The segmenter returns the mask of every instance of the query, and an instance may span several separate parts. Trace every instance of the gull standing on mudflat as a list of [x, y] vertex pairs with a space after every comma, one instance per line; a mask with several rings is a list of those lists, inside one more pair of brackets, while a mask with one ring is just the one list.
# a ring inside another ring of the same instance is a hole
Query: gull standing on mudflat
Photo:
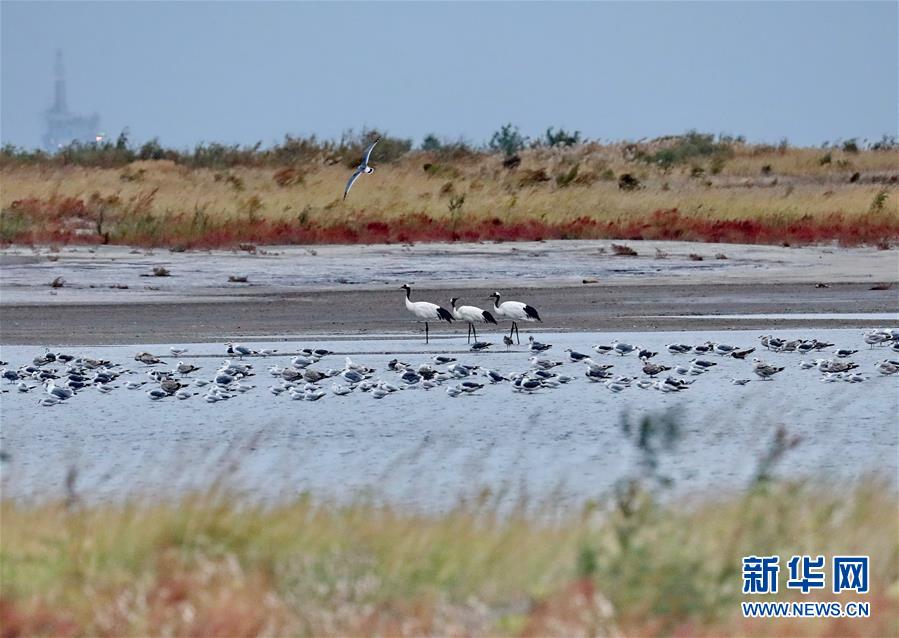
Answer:
[[180, 360], [175, 369], [176, 372], [182, 375], [187, 375], [200, 369], [200, 368], [192, 364], [185, 363]]
[[778, 367], [768, 364], [757, 358], [753, 358], [753, 372], [763, 379], [768, 380], [775, 374], [784, 370], [784, 367]]
[[51, 379], [45, 381], [45, 388], [48, 395], [59, 401], [67, 399], [74, 395], [74, 391], [70, 388], [63, 386], [57, 386], [53, 380]]
[[738, 347], [726, 344], [714, 344], [713, 349], [715, 353], [723, 356], [728, 355], [740, 349]]
[[860, 366], [852, 361], [845, 362], [841, 361], [835, 361], [831, 359], [821, 359], [816, 360], [819, 371], [823, 373], [837, 373], [848, 372]]
[[239, 344], [236, 344], [232, 342], [226, 342], [227, 350], [227, 354], [230, 356], [238, 356], [240, 359], [244, 356], [252, 356], [258, 354], [257, 352]]
[[157, 357], [147, 352], [141, 352], [134, 356], [135, 360], [148, 365], [155, 365], [161, 363], [161, 360]]
[[864, 338], [865, 343], [870, 345], [872, 349], [876, 345], [886, 344], [885, 343], [891, 340], [891, 336], [887, 333], [876, 331], [865, 333]]
[[654, 377], [660, 373], [666, 371], [671, 370], [671, 367], [651, 362], [647, 358], [642, 358], [644, 364], [642, 368], [643, 372], [649, 376]]
[[581, 361], [589, 358], [589, 356], [576, 351], [570, 348], [566, 348], [565, 351], [569, 353], [569, 358], [573, 361]]
[[684, 354], [688, 353], [692, 350], [692, 346], [684, 344], [668, 344], [666, 347], [668, 352], [672, 354]]
[[349, 179], [346, 186], [343, 198], [345, 201], [350, 190], [357, 179], [362, 173], [369, 174], [373, 173], [375, 169], [369, 166], [368, 164], [372, 151], [376, 144], [381, 140], [379, 136], [367, 149], [363, 155], [360, 163]]
[[880, 374], [885, 375], [889, 375], [896, 374], [899, 370], [899, 366], [892, 362], [888, 360], [883, 360], [877, 364], [876, 369]]
[[627, 343], [619, 342], [616, 339], [611, 342], [613, 351], [622, 356], [634, 351], [634, 350], [639, 349], [635, 346]]

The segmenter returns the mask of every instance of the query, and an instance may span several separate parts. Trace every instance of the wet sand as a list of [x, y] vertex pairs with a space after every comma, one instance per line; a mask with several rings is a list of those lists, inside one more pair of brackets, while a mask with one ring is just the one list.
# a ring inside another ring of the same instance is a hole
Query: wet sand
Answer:
[[[606, 241], [552, 241], [505, 244], [447, 244], [355, 246], [269, 247], [250, 253], [239, 251], [146, 251], [117, 246], [46, 248], [7, 247], [0, 252], [0, 344], [53, 345], [196, 342], [317, 335], [357, 336], [424, 332], [403, 307], [401, 283], [415, 283], [414, 298], [449, 305], [450, 296], [460, 296], [466, 304], [488, 307], [487, 294], [498, 288], [506, 299], [522, 300], [538, 308], [544, 323], [524, 326], [528, 330], [571, 331], [675, 331], [686, 330], [877, 327], [896, 323], [899, 307], [899, 253], [868, 248], [798, 247], [628, 241], [638, 257], [619, 257]], [[431, 326], [435, 337], [464, 333], [465, 325]], [[481, 331], [485, 336], [509, 329], [506, 324]], [[171, 272], [167, 277], [148, 276], [159, 266]], [[66, 281], [63, 288], [51, 288], [48, 283], [58, 277]], [[247, 283], [228, 282], [232, 274], [246, 275]], [[893, 282], [889, 290], [871, 290], [884, 282]], [[881, 317], [860, 318], [865, 313], [880, 313]]]
[[[225, 300], [110, 304], [0, 305], [0, 343], [41, 345], [154, 343], [223, 341], [227, 338], [276, 338], [294, 335], [351, 335], [395, 333], [404, 335], [421, 330], [403, 307], [401, 290], [366, 290], [248, 293]], [[527, 330], [572, 331], [657, 331], [800, 328], [805, 327], [876, 327], [890, 322], [879, 319], [804, 317], [808, 314], [897, 313], [897, 289], [873, 290], [868, 282], [837, 284], [818, 289], [812, 284], [736, 284], [582, 285], [575, 287], [505, 289], [506, 298], [523, 300], [539, 308], [543, 323], [521, 326]], [[463, 296], [467, 302], [488, 307], [489, 287], [459, 287], [451, 294]], [[448, 303], [448, 290], [416, 289], [416, 298]], [[466, 332], [463, 324], [430, 326], [435, 337]], [[484, 336], [502, 331], [508, 323], [481, 329]], [[760, 315], [742, 318], [715, 318], [707, 315], [744, 315]], [[795, 320], [767, 316], [797, 313]]]

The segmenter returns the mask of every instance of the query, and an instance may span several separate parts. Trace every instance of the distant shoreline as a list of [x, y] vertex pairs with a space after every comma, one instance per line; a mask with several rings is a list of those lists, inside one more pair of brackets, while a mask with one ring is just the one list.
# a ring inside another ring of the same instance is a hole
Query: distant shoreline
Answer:
[[[281, 338], [285, 335], [357, 336], [412, 333], [423, 330], [405, 310], [399, 285], [411, 282], [414, 298], [448, 305], [450, 296], [459, 296], [468, 304], [489, 307], [487, 296], [494, 290], [537, 307], [544, 322], [521, 326], [524, 331], [628, 331], [880, 327], [884, 313], [899, 313], [899, 254], [870, 248], [785, 247], [628, 241], [638, 256], [617, 256], [604, 241], [549, 241], [493, 244], [465, 243], [415, 245], [326, 246], [313, 250], [289, 245], [262, 251], [147, 251], [115, 246], [50, 249], [16, 247], [0, 250], [0, 343], [23, 345], [111, 344], [221, 341], [230, 338]], [[431, 325], [434, 337], [464, 334], [465, 325]], [[497, 340], [508, 324], [478, 332]], [[228, 282], [232, 275], [247, 276], [246, 283]], [[168, 276], [152, 276], [153, 268], [165, 268]], [[59, 278], [61, 287], [49, 286]]]

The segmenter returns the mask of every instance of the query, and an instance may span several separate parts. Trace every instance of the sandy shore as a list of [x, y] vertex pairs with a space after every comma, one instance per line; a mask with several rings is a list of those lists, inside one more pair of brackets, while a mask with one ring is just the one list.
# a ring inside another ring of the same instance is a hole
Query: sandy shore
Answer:
[[[404, 308], [400, 290], [323, 291], [238, 298], [223, 302], [190, 301], [132, 304], [0, 305], [0, 341], [5, 344], [102, 344], [222, 341], [227, 338], [276, 337], [300, 334], [351, 335], [405, 333], [418, 329]], [[711, 285], [633, 285], [508, 289], [509, 298], [525, 299], [539, 308], [544, 323], [527, 325], [528, 329], [592, 331], [734, 329], [775, 329], [781, 327], [875, 327], [889, 322], [879, 320], [803, 317], [807, 314], [896, 313], [897, 307], [896, 290], [871, 291], [868, 284], [835, 284], [823, 290], [807, 284], [719, 284]], [[488, 306], [486, 288], [466, 288], [457, 290], [471, 302]], [[465, 332], [463, 325], [431, 326], [434, 335]], [[419, 298], [441, 300], [440, 292], [423, 290]], [[717, 318], [710, 315], [742, 315], [759, 315], [742, 318]], [[772, 318], [765, 315], [794, 313], [796, 318]]]
[[[151, 253], [120, 247], [66, 248], [59, 252], [10, 248], [0, 251], [0, 342], [7, 344], [98, 344], [220, 341], [227, 338], [276, 338], [294, 335], [343, 335], [406, 334], [419, 329], [403, 307], [400, 283], [416, 282], [415, 298], [448, 305], [450, 296], [461, 296], [470, 304], [488, 306], [487, 294], [499, 287], [507, 298], [523, 300], [538, 308], [545, 322], [527, 328], [559, 331], [774, 329], [781, 327], [869, 327], [893, 323], [882, 316], [899, 314], [899, 285], [886, 290], [871, 290], [879, 284], [899, 281], [899, 255], [894, 251], [816, 247], [797, 248], [656, 242], [626, 242], [640, 253], [637, 257], [615, 257], [608, 242], [574, 242], [457, 245], [281, 247], [254, 254], [237, 252]], [[464, 326], [431, 326], [437, 336], [466, 331]], [[171, 270], [170, 277], [146, 277], [155, 265]], [[228, 284], [228, 273], [248, 275], [248, 283]], [[65, 287], [52, 290], [47, 283], [56, 277], [65, 279]], [[860, 318], [859, 314], [879, 313], [880, 318]]]

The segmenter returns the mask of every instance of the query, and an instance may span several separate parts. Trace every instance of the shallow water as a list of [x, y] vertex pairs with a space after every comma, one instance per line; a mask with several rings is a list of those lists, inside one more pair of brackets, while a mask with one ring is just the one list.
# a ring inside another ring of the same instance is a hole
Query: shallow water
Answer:
[[[583, 377], [584, 365], [568, 362], [554, 370], [575, 377], [570, 384], [529, 395], [514, 393], [508, 384], [488, 385], [479, 394], [450, 398], [442, 386], [431, 390], [407, 389], [377, 400], [359, 390], [343, 398], [330, 394], [318, 402], [295, 401], [268, 392], [278, 382], [265, 371], [268, 366], [289, 364], [289, 356], [244, 359], [255, 365], [254, 390], [211, 405], [201, 399], [150, 401], [144, 391], [118, 388], [106, 395], [89, 388], [56, 407], [38, 407], [39, 388], [22, 395], [4, 381], [0, 402], [0, 445], [10, 460], [2, 464], [3, 495], [25, 501], [63, 496], [66, 472], [77, 468], [76, 492], [89, 499], [115, 499], [138, 493], [165, 496], [220, 481], [257, 499], [281, 499], [305, 492], [346, 501], [368, 491], [391, 501], [428, 509], [447, 507], [488, 487], [507, 501], [525, 495], [531, 500], [573, 504], [608, 493], [618, 481], [635, 475], [639, 468], [637, 447], [621, 426], [623, 418], [679, 410], [682, 436], [673, 452], [662, 456], [661, 472], [673, 481], [673, 493], [707, 492], [747, 485], [779, 425], [803, 439], [799, 447], [787, 453], [777, 472], [792, 476], [823, 476], [837, 480], [874, 472], [897, 474], [899, 379], [874, 373], [876, 361], [898, 357], [884, 348], [869, 349], [861, 340], [861, 330], [815, 330], [806, 334], [785, 330], [777, 336], [814, 338], [860, 349], [852, 358], [869, 379], [862, 383], [822, 383], [818, 371], [798, 369], [802, 355], [761, 351], [762, 359], [788, 368], [771, 381], [734, 386], [730, 378], [753, 378], [750, 362], [708, 355], [719, 364], [682, 393], [668, 394], [631, 387], [617, 394]], [[343, 368], [344, 356], [378, 369], [376, 376], [402, 386], [401, 380], [384, 366], [395, 355], [417, 366], [439, 352], [457, 352], [460, 360], [508, 373], [527, 370], [530, 353], [524, 347], [472, 355], [458, 338], [438, 340], [427, 346], [417, 338], [250, 343], [244, 345], [294, 351], [307, 345], [337, 351], [312, 367], [320, 370]], [[691, 357], [668, 355], [663, 346], [671, 342], [698, 344], [707, 340], [758, 347], [758, 331], [603, 334], [603, 344], [615, 338], [659, 351], [656, 362], [687, 362]], [[67, 348], [72, 354], [108, 358], [136, 371], [127, 378], [145, 379], [145, 368], [132, 359], [141, 349], [168, 355], [167, 346], [134, 346]], [[545, 356], [563, 361], [566, 346], [591, 355], [595, 334], [543, 334], [538, 339], [554, 346]], [[198, 378], [210, 378], [225, 348], [210, 344], [188, 344], [190, 356], [179, 357], [203, 367]], [[621, 375], [642, 376], [637, 357], [597, 356]], [[17, 367], [44, 350], [40, 348], [4, 346], [0, 357]]]
[[713, 320], [732, 319], [774, 320], [835, 321], [870, 321], [899, 322], [899, 314], [895, 313], [757, 313], [755, 314], [721, 314], [699, 315], [657, 315], [670, 319]]

